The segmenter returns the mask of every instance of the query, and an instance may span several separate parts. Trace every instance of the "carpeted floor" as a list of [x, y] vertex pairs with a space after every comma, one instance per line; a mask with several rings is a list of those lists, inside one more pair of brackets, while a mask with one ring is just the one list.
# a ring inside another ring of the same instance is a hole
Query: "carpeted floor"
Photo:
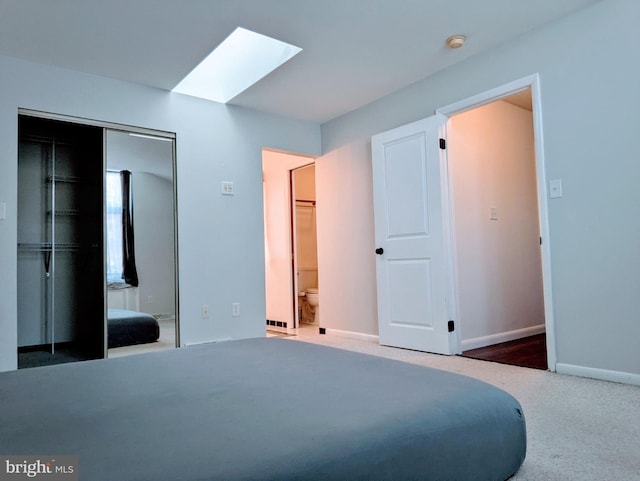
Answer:
[[317, 343], [455, 372], [479, 379], [501, 388], [515, 396], [522, 404], [527, 423], [528, 449], [524, 464], [511, 480], [518, 481], [640, 481], [640, 387], [558, 374], [541, 370], [518, 367], [455, 356], [443, 356], [381, 346], [375, 343], [328, 335], [319, 335], [315, 329], [300, 329], [297, 336], [288, 339]]
[[[56, 346], [55, 354], [51, 354], [50, 350], [44, 349], [30, 349], [22, 350], [18, 354], [18, 365], [19, 369], [72, 362], [83, 361], [94, 358], [87, 355], [70, 343], [61, 344]], [[118, 357], [175, 348], [175, 318], [167, 318], [165, 319], [159, 319], [160, 335], [158, 341], [151, 343], [108, 349], [108, 357]]]
[[57, 344], [53, 355], [48, 345], [38, 349], [34, 348], [20, 349], [18, 353], [18, 368], [20, 369], [73, 362], [83, 361], [93, 358], [71, 343]]

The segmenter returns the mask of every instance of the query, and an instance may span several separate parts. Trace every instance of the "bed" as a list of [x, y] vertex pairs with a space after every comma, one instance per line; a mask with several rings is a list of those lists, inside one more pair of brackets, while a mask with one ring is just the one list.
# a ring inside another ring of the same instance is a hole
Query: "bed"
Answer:
[[158, 340], [160, 332], [157, 320], [151, 315], [146, 313], [122, 309], [114, 309], [110, 308], [107, 313], [108, 325], [108, 347], [112, 348], [154, 342]]
[[0, 373], [0, 456], [9, 454], [30, 455], [47, 454], [78, 456], [79, 479], [97, 481], [291, 480], [372, 480], [503, 481], [516, 472], [526, 456], [525, 422], [520, 403], [509, 394], [483, 382], [460, 375], [357, 353], [287, 339], [259, 338], [193, 346], [175, 350]]

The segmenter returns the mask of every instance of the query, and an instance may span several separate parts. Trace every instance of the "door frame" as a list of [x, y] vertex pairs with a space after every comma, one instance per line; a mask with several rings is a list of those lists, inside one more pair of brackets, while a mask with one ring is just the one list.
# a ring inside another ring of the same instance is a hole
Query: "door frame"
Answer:
[[298, 329], [300, 326], [300, 320], [298, 314], [300, 308], [299, 301], [299, 282], [297, 273], [298, 271], [297, 226], [296, 193], [296, 181], [295, 177], [296, 171], [306, 168], [312, 165], [315, 166], [316, 162], [315, 158], [308, 163], [294, 167], [289, 170], [290, 182], [289, 198], [290, 210], [290, 229], [292, 260], [292, 267], [291, 271], [293, 306], [293, 328]]
[[[452, 116], [485, 105], [526, 89], [531, 88], [535, 165], [537, 189], [539, 226], [541, 241], [541, 259], [548, 369], [555, 372], [557, 362], [555, 336], [555, 322], [553, 312], [552, 285], [549, 229], [547, 180], [545, 169], [540, 87], [539, 73], [535, 73], [451, 104], [436, 109], [436, 113], [447, 117], [446, 129]], [[449, 157], [446, 150], [445, 168], [442, 173], [443, 191], [443, 220], [450, 245], [448, 267], [449, 271], [448, 284], [450, 319], [458, 319], [460, 311], [457, 272], [456, 243], [453, 225], [453, 208], [451, 196], [452, 180], [449, 174]], [[455, 330], [453, 352], [461, 354], [460, 329]]]
[[[278, 165], [279, 175], [284, 175], [284, 171], [288, 177], [285, 188], [286, 192], [279, 200], [275, 210], [286, 217], [286, 225], [284, 235], [289, 257], [288, 275], [286, 281], [288, 285], [287, 303], [289, 314], [293, 316], [289, 325], [287, 317], [287, 332], [294, 332], [298, 325], [296, 320], [298, 304], [297, 293], [298, 285], [295, 270], [297, 266], [297, 257], [295, 251], [295, 215], [293, 201], [295, 194], [292, 183], [292, 171], [313, 164], [317, 165], [317, 157], [302, 153], [281, 150], [267, 147], [262, 147], [263, 188], [263, 220], [264, 226], [268, 226], [265, 207], [270, 200], [265, 199], [265, 177], [264, 173], [265, 165], [265, 152], [283, 156]], [[265, 262], [264, 270], [265, 278], [265, 307], [268, 312], [269, 296], [267, 292], [267, 267]], [[279, 301], [284, 304], [285, 300], [278, 295]], [[265, 230], [265, 247], [267, 241]], [[270, 163], [276, 160], [266, 160]], [[286, 282], [283, 277], [282, 282]]]

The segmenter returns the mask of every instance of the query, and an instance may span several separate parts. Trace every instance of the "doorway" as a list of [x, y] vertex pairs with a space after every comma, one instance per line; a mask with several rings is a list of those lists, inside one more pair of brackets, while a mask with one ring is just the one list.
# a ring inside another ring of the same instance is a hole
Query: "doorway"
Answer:
[[104, 354], [104, 326], [102, 226], [103, 195], [101, 190], [103, 138], [101, 128], [19, 114], [18, 118], [19, 132], [18, 147], [18, 243], [17, 285], [18, 369], [101, 358]]
[[[306, 286], [313, 280], [317, 281], [317, 260], [315, 239], [302, 247], [305, 258], [300, 266], [296, 254], [296, 242], [295, 229], [298, 222], [303, 224], [309, 229], [309, 235], [313, 231], [311, 221], [315, 224], [315, 159], [309, 156], [264, 149], [262, 158], [265, 258], [265, 285], [266, 329], [269, 335], [289, 335], [296, 334], [299, 327], [299, 317], [304, 309], [300, 295], [298, 268], [303, 267], [303, 282]], [[296, 197], [296, 182], [302, 188]], [[315, 257], [315, 267], [311, 258]], [[309, 327], [314, 324], [302, 324]]]
[[532, 86], [536, 87], [535, 81], [510, 91], [505, 86], [500, 94], [481, 101], [471, 99], [448, 110], [447, 145], [451, 238], [453, 316], [457, 324], [458, 353], [468, 357], [546, 370], [554, 365], [554, 355], [547, 348], [550, 300], [545, 276], [543, 242], [546, 223], [546, 203], [544, 185], [535, 129], [536, 125], [532, 97]]

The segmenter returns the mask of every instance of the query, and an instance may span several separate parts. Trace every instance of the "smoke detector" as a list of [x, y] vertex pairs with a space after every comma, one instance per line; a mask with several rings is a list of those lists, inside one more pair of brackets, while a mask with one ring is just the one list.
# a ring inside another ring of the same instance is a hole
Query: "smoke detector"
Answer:
[[456, 49], [462, 47], [466, 39], [467, 38], [463, 35], [455, 35], [448, 37], [446, 40], [446, 44], [449, 48]]

